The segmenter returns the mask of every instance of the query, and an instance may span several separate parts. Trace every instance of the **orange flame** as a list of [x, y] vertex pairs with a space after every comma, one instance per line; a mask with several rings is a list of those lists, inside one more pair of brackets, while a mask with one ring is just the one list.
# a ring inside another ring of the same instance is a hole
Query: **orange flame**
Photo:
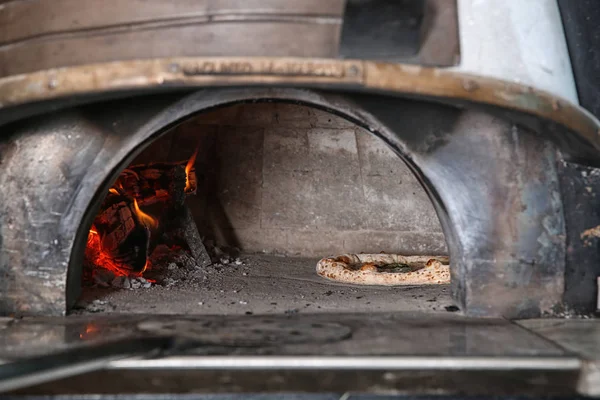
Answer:
[[186, 177], [186, 181], [185, 192], [188, 192], [192, 190], [191, 184], [189, 181], [189, 175], [194, 165], [197, 155], [199, 148], [196, 148], [195, 152], [193, 154], [186, 165], [185, 169]]
[[136, 199], [134, 197], [134, 209], [136, 214], [139, 218], [141, 223], [145, 225], [149, 228], [152, 229], [156, 229], [158, 226], [158, 221], [154, 218], [151, 216], [145, 213], [140, 209]]
[[151, 260], [147, 259], [145, 264], [143, 268], [139, 273], [140, 276], [147, 270], [150, 264], [150, 261]]
[[118, 195], [119, 193], [116, 189], [112, 188], [111, 189], [110, 187], [109, 192], [113, 194], [117, 194]]

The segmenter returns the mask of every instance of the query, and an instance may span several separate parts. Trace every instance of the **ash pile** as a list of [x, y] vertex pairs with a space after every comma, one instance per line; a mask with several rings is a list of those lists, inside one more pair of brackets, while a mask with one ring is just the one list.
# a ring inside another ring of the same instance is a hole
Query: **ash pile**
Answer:
[[204, 244], [211, 261], [209, 265], [200, 265], [193, 256], [189, 252], [182, 248], [175, 249], [164, 245], [158, 246], [149, 259], [153, 267], [144, 274], [147, 279], [152, 281], [156, 285], [169, 288], [184, 282], [189, 283], [194, 283], [201, 286], [209, 281], [214, 283], [219, 280], [219, 276], [227, 268], [236, 268], [244, 266], [245, 262], [240, 257], [240, 250], [236, 248], [220, 246], [215, 245], [213, 241], [207, 240]]

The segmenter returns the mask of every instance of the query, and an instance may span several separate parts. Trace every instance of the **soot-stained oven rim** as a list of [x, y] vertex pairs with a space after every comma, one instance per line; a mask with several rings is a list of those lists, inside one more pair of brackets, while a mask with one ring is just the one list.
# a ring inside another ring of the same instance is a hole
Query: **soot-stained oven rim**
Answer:
[[[27, 275], [27, 279], [40, 279], [37, 284], [29, 282], [29, 293], [20, 293], [18, 285], [4, 295], [3, 312], [64, 314], [77, 294], [71, 288], [79, 285], [76, 266], [67, 264], [80, 261], [75, 244], [84, 244], [95, 210], [90, 206], [95, 195], [105, 192], [116, 174], [148, 143], [173, 125], [201, 111], [238, 102], [285, 101], [308, 105], [330, 111], [358, 124], [382, 139], [411, 167], [429, 194], [440, 219], [453, 262], [452, 283], [454, 298], [466, 314], [480, 316], [531, 317], [550, 311], [562, 301], [564, 272], [564, 223], [556, 173], [556, 144], [567, 153], [592, 153], [593, 145], [583, 145], [580, 135], [561, 129], [555, 121], [543, 126], [538, 118], [471, 102], [460, 101], [448, 106], [448, 98], [428, 103], [419, 83], [429, 81], [421, 76], [414, 83], [415, 92], [410, 100], [373, 90], [373, 94], [346, 91], [337, 93], [304, 89], [251, 87], [206, 89], [193, 93], [171, 93], [109, 101], [61, 111], [19, 123], [9, 140], [19, 140], [21, 144], [36, 142], [39, 131], [49, 124], [54, 127], [53, 134], [59, 137], [76, 133], [85, 136], [94, 132], [101, 140], [97, 155], [84, 171], [76, 167], [75, 197], [65, 202], [65, 212], [57, 220], [55, 226], [44, 226], [45, 232], [35, 234], [54, 238], [49, 245], [23, 242], [18, 238], [5, 237], [5, 242], [45, 247], [25, 252], [55, 260], [56, 270], [39, 274], [38, 268], [43, 259], [13, 258], [4, 268], [16, 277]], [[2, 194], [7, 197], [6, 209], [18, 209], [9, 190]], [[578, 112], [577, 106], [567, 107], [561, 103], [559, 111]], [[70, 162], [81, 162], [86, 156], [78, 153]], [[453, 171], [462, 171], [458, 181], [448, 173]], [[66, 291], [65, 297], [49, 293], [58, 289]], [[520, 176], [519, 185], [513, 186], [512, 176]], [[15, 158], [9, 166], [18, 169], [19, 159]], [[548, 137], [539, 132], [542, 126], [548, 127]], [[498, 196], [504, 196], [504, 206], [499, 206]], [[485, 167], [473, 169], [474, 162]], [[582, 125], [595, 123], [592, 118]], [[36, 156], [49, 149], [39, 149]], [[65, 146], [77, 146], [66, 141]]]

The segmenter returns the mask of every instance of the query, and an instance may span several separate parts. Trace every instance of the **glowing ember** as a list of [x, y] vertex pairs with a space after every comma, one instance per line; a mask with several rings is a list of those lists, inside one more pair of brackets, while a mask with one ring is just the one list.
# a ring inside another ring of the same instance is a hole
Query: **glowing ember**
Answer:
[[89, 231], [86, 249], [86, 257], [95, 265], [111, 271], [117, 276], [128, 276], [131, 272], [124, 268], [123, 269], [122, 265], [114, 261], [110, 254], [103, 250], [101, 244], [101, 239], [94, 227]]
[[190, 173], [194, 165], [198, 151], [198, 147], [189, 160], [185, 167], [186, 179], [185, 192], [189, 192], [193, 189], [189, 179]]
[[[141, 276], [150, 266], [150, 262], [147, 258], [142, 270], [136, 273], [132, 271], [131, 266], [123, 264], [123, 260], [118, 261], [111, 252], [103, 248], [103, 239], [99, 233], [98, 229], [93, 225], [89, 232], [86, 249], [86, 259], [90, 261], [94, 266], [111, 271], [115, 276]], [[131, 211], [137, 216], [140, 223], [150, 229], [156, 230], [158, 226], [158, 221], [154, 218], [141, 210], [136, 199], [133, 199], [133, 207], [130, 207]], [[116, 195], [120, 195], [119, 191], [114, 187], [109, 189], [109, 192]], [[92, 272], [93, 277], [96, 272]]]
[[145, 213], [140, 209], [136, 199], [134, 199], [134, 209], [136, 214], [140, 220], [140, 222], [150, 229], [156, 229], [158, 226], [158, 221], [151, 216]]
[[87, 241], [86, 252], [86, 258], [92, 262], [97, 267], [103, 268], [112, 272], [116, 276], [141, 276], [144, 271], [150, 269], [150, 262], [148, 259], [143, 269], [138, 273], [132, 273], [131, 269], [115, 261], [111, 255], [106, 251], [102, 249], [101, 240], [100, 236], [92, 225], [92, 227], [89, 232]]

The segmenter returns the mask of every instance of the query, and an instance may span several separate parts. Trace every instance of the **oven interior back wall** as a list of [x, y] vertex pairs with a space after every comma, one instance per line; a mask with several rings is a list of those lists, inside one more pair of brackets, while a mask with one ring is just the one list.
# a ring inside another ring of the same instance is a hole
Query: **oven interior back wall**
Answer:
[[197, 147], [196, 169], [198, 178], [198, 194], [187, 199], [202, 236], [220, 245], [237, 247], [246, 252], [308, 257], [321, 257], [343, 253], [367, 253], [393, 252], [404, 254], [446, 254], [443, 234], [431, 202], [412, 173], [384, 143], [352, 123], [324, 111], [292, 104], [264, 103], [235, 105], [200, 115], [182, 124], [152, 144], [135, 160], [134, 164], [162, 161], [178, 161], [189, 158]]

